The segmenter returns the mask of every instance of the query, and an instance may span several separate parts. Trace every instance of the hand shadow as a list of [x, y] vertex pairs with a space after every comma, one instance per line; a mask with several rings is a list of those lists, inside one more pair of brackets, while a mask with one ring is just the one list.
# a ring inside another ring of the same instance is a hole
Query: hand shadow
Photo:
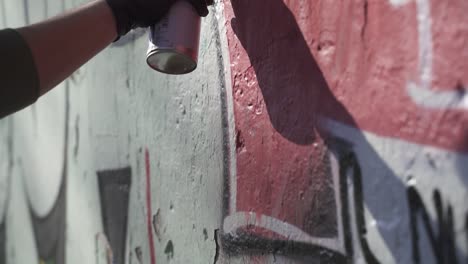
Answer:
[[314, 135], [317, 128], [317, 118], [319, 114], [329, 114], [348, 124], [354, 126], [355, 122], [351, 116], [340, 102], [338, 102], [330, 90], [321, 70], [315, 60], [294, 16], [282, 0], [235, 0], [231, 1], [235, 16], [231, 21], [234, 32], [247, 52], [256, 75], [272, 125], [282, 136], [297, 144], [304, 145], [312, 144], [315, 139]]

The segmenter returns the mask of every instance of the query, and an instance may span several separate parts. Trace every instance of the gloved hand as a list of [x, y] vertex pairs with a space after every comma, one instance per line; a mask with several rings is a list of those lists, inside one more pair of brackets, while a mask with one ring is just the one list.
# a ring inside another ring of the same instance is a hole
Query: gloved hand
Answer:
[[[106, 1], [112, 10], [117, 23], [117, 32], [119, 36], [123, 36], [132, 29], [139, 27], [148, 27], [157, 23], [167, 12], [170, 8], [177, 0], [106, 0]], [[213, 0], [186, 0], [194, 6], [200, 16], [208, 16], [208, 11], [207, 6], [213, 3]]]

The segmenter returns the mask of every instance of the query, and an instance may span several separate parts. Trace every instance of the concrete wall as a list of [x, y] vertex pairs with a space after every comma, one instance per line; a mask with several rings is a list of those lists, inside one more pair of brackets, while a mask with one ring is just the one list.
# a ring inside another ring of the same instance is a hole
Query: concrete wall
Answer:
[[[33, 107], [0, 121], [0, 263], [381, 263], [464, 263], [468, 255], [468, 108], [466, 89], [468, 85], [468, 6], [466, 1], [394, 0], [313, 1], [279, 0], [227, 0], [217, 2], [210, 16], [203, 20], [199, 67], [194, 73], [180, 77], [165, 76], [150, 70], [144, 63], [147, 39], [143, 30], [135, 31], [100, 54]], [[34, 22], [85, 2], [69, 0], [0, 0], [0, 27], [12, 27]]]

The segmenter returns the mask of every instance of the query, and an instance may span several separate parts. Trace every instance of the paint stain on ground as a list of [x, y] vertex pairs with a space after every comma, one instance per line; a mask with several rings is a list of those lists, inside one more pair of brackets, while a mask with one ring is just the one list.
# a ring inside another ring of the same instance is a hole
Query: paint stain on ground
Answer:
[[169, 240], [165, 248], [164, 252], [166, 255], [168, 260], [173, 259], [174, 257], [174, 246], [172, 241], [170, 240]]

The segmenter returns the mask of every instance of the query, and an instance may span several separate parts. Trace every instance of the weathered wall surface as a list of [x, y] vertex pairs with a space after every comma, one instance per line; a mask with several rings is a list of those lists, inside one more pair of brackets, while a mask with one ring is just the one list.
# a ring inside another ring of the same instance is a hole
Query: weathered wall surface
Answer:
[[[224, 219], [224, 232], [231, 234], [224, 243], [234, 246], [244, 246], [239, 259], [254, 263], [289, 262], [309, 263], [315, 260], [325, 263], [351, 261], [359, 263], [462, 263], [466, 261], [468, 250], [467, 232], [468, 132], [468, 121], [466, 88], [468, 84], [468, 22], [466, 1], [384, 1], [359, 0], [353, 1], [233, 0], [225, 2], [228, 43], [231, 63], [236, 143], [236, 173], [230, 176], [230, 195], [228, 215]], [[245, 252], [257, 252], [254, 257], [245, 257]]]
[[[192, 74], [180, 77], [165, 76], [150, 69], [146, 64], [147, 36], [145, 31], [138, 31], [109, 47], [35, 105], [1, 122], [0, 162], [0, 224], [0, 263], [151, 263], [212, 263], [216, 253], [215, 230], [221, 226], [222, 214], [224, 122], [221, 92], [224, 88], [224, 70], [218, 35], [218, 20], [212, 15], [203, 21], [199, 68]], [[78, 5], [87, 1], [35, 0], [25, 1], [1, 0], [0, 5], [1, 26], [17, 26], [38, 21]]]
[[[218, 1], [211, 15], [203, 21], [199, 68], [192, 74], [180, 77], [164, 76], [149, 69], [144, 62], [147, 40], [144, 31], [137, 31], [107, 49], [33, 106], [0, 122], [0, 263], [408, 263], [464, 263], [468, 257], [468, 98], [465, 90], [468, 85], [468, 7], [467, 1], [404, 0], [300, 1], [290, 0]], [[85, 2], [76, 0], [0, 0], [0, 27], [13, 27], [35, 22]]]

